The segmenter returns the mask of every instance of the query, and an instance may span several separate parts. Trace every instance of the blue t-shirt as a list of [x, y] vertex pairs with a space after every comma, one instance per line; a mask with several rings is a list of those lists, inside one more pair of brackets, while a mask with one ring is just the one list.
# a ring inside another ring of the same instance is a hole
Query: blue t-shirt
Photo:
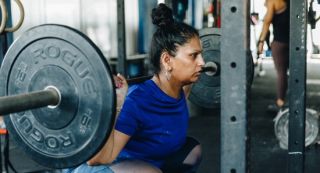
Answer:
[[116, 123], [115, 129], [132, 137], [119, 155], [119, 157], [126, 157], [143, 160], [152, 164], [158, 167], [162, 165], [167, 156], [176, 151], [185, 143], [189, 114], [184, 94], [182, 90], [179, 99], [172, 98], [163, 92], [152, 80], [130, 87], [125, 101]]

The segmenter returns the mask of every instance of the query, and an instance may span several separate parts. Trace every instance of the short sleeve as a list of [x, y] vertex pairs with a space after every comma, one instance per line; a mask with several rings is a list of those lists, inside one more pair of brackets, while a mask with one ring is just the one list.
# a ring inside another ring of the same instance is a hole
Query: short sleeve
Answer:
[[130, 99], [126, 99], [126, 100], [121, 111], [118, 116], [115, 127], [115, 129], [130, 136], [131, 136], [136, 132], [138, 125], [138, 121], [135, 112], [135, 105]]

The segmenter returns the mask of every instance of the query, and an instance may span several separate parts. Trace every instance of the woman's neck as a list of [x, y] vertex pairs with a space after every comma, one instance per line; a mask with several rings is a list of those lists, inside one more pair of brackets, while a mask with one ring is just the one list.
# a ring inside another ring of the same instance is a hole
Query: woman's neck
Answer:
[[161, 90], [168, 95], [172, 97], [177, 99], [180, 98], [180, 94], [182, 87], [182, 85], [177, 82], [174, 82], [172, 78], [168, 79], [167, 79], [165, 75], [161, 74], [156, 74], [158, 75], [154, 75], [152, 79]]

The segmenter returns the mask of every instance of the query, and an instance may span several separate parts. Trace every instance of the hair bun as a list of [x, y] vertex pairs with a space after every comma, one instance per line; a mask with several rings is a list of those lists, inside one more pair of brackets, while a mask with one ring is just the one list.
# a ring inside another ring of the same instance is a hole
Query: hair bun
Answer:
[[174, 21], [172, 13], [172, 11], [169, 7], [162, 3], [160, 3], [157, 7], [152, 10], [151, 18], [152, 16], [152, 23], [158, 26], [159, 27], [164, 27], [172, 24]]

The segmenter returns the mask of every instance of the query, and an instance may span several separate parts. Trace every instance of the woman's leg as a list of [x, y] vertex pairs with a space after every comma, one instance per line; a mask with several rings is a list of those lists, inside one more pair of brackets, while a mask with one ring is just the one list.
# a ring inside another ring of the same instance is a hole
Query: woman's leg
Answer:
[[117, 163], [111, 166], [110, 165], [110, 169], [112, 169], [114, 173], [162, 173], [162, 171], [158, 168], [148, 163], [142, 161], [136, 160], [126, 160]]
[[136, 160], [122, 160], [124, 161], [119, 161], [113, 164], [109, 165], [90, 166], [85, 163], [73, 169], [67, 169], [63, 170], [63, 173], [162, 173], [160, 169], [152, 165], [142, 161]]
[[274, 41], [271, 46], [272, 50], [272, 54], [276, 71], [277, 73], [277, 100], [276, 102], [279, 107], [283, 106], [285, 98], [288, 85], [288, 77], [287, 72], [289, 65], [289, 49], [288, 44], [282, 43], [275, 41]]
[[91, 166], [87, 165], [89, 164], [84, 163], [79, 166], [75, 168], [65, 169], [61, 172], [66, 173], [114, 173], [109, 167], [108, 165]]

